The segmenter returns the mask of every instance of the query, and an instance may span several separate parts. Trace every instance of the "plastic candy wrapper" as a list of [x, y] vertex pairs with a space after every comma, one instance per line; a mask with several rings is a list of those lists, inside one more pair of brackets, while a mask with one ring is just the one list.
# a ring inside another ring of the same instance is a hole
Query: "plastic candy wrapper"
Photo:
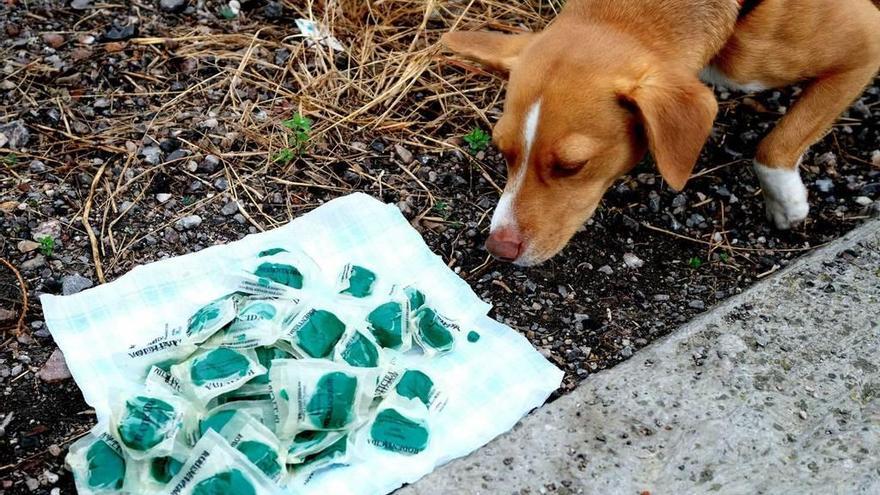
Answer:
[[237, 316], [228, 326], [214, 334], [212, 338], [205, 342], [205, 347], [225, 347], [235, 349], [247, 349], [270, 345], [276, 342], [282, 329], [282, 322], [292, 316], [297, 310], [297, 304], [293, 302], [279, 299], [256, 299], [252, 298], [243, 302]]
[[409, 350], [412, 340], [411, 307], [411, 298], [405, 293], [399, 290], [394, 289], [388, 301], [371, 308], [366, 317], [366, 321], [370, 332], [375, 339], [382, 347], [402, 352]]
[[381, 367], [385, 363], [384, 351], [369, 332], [363, 331], [351, 325], [346, 332], [335, 346], [334, 355], [334, 360], [346, 363], [354, 367], [373, 368]]
[[148, 392], [152, 392], [169, 395], [178, 395], [183, 396], [185, 392], [180, 381], [174, 376], [170, 372], [156, 366], [152, 366], [145, 381], [145, 388]]
[[238, 294], [232, 294], [218, 299], [203, 307], [190, 317], [187, 323], [186, 334], [186, 342], [193, 344], [201, 344], [233, 320], [238, 313], [238, 309], [244, 298]]
[[302, 296], [304, 290], [313, 290], [322, 288], [316, 263], [304, 253], [298, 251], [275, 248], [263, 251], [255, 258], [248, 262], [243, 270], [234, 276], [233, 280], [238, 290], [244, 293], [265, 297], [292, 299], [298, 301]]
[[224, 494], [247, 495], [273, 495], [282, 493], [279, 486], [268, 478], [243, 454], [234, 448], [217, 432], [208, 431], [193, 448], [187, 461], [176, 475], [167, 485], [166, 495], [217, 495]]
[[300, 360], [275, 360], [270, 371], [270, 381], [272, 385], [278, 423], [275, 430], [282, 439], [292, 438], [295, 432], [303, 430], [336, 430], [351, 429], [366, 420], [376, 386], [377, 375], [374, 370], [353, 367], [323, 360], [304, 359]]
[[230, 445], [242, 453], [269, 478], [279, 484], [286, 475], [285, 456], [280, 446], [279, 440], [271, 430], [245, 412], [237, 412], [222, 428], [219, 433], [228, 441]]
[[415, 314], [413, 319], [415, 324], [414, 335], [415, 340], [425, 353], [430, 356], [451, 352], [454, 348], [457, 339], [461, 332], [459, 326], [451, 320], [439, 314], [433, 309], [424, 304]]
[[286, 461], [290, 465], [304, 463], [307, 458], [326, 449], [348, 434], [346, 432], [338, 431], [327, 431], [305, 430], [297, 433], [291, 441], [288, 446]]
[[121, 353], [114, 354], [114, 359], [120, 366], [129, 371], [131, 379], [145, 379], [150, 369], [154, 366], [167, 370], [174, 364], [184, 359], [197, 350], [197, 346], [186, 341], [185, 328], [181, 327], [170, 328], [167, 324], [163, 335], [152, 340], [146, 344], [134, 346]]
[[239, 401], [229, 402], [218, 406], [205, 413], [198, 422], [198, 433], [192, 442], [193, 443], [210, 429], [220, 432], [223, 428], [239, 411], [247, 414], [267, 427], [274, 428], [275, 420], [274, 404], [269, 400], [243, 400]]
[[342, 337], [346, 330], [346, 325], [343, 320], [344, 317], [330, 300], [316, 299], [306, 303], [302, 311], [286, 325], [282, 337], [291, 347], [294, 352], [302, 357], [319, 358], [330, 358], [336, 345]]
[[446, 404], [431, 378], [421, 370], [409, 369], [402, 373], [392, 390], [380, 404], [376, 413], [368, 426], [369, 435], [366, 440], [370, 445], [386, 451], [406, 455], [415, 455], [425, 450], [428, 446], [430, 438], [430, 415], [442, 408]]
[[111, 433], [117, 439], [128, 456], [134, 460], [163, 456], [171, 452], [178, 432], [184, 427], [185, 413], [189, 408], [188, 404], [181, 398], [169, 394], [145, 393], [130, 396], [116, 406], [111, 417]]
[[348, 263], [343, 268], [337, 284], [339, 294], [350, 296], [356, 298], [364, 298], [369, 296], [373, 293], [377, 278], [376, 273], [360, 264]]
[[85, 436], [81, 438], [71, 445], [66, 461], [73, 474], [77, 490], [80, 495], [87, 495], [111, 493], [119, 493], [125, 483], [127, 468], [126, 461], [121, 447], [117, 440], [105, 431], [96, 428]]
[[190, 397], [195, 398], [201, 404], [206, 404], [214, 397], [240, 387], [253, 378], [267, 372], [258, 362], [256, 354], [252, 349], [235, 350], [223, 347], [200, 351], [182, 363], [172, 366], [171, 374], [179, 380]]
[[189, 456], [190, 447], [178, 438], [170, 453], [164, 456], [151, 458], [140, 461], [131, 461], [128, 466], [124, 488], [125, 492], [133, 494], [154, 493], [161, 493], [168, 483], [179, 471]]
[[304, 485], [308, 484], [311, 478], [316, 472], [338, 466], [348, 465], [353, 457], [354, 447], [354, 442], [351, 434], [345, 434], [337, 439], [332, 443], [321, 451], [306, 457], [302, 463], [294, 465], [292, 469], [295, 484]]

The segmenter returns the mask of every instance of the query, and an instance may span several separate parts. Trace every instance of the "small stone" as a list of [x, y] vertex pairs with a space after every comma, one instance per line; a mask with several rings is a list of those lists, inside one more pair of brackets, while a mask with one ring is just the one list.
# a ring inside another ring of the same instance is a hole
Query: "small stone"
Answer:
[[0, 322], [12, 320], [18, 318], [19, 314], [15, 311], [3, 308], [0, 308]]
[[670, 296], [666, 294], [657, 294], [652, 297], [653, 301], [662, 302], [668, 301], [670, 300]]
[[222, 177], [215, 180], [214, 185], [215, 189], [219, 191], [225, 191], [228, 187], [228, 180], [224, 177]]
[[816, 158], [815, 163], [820, 166], [836, 167], [837, 161], [835, 154], [831, 152], [826, 152]]
[[206, 129], [212, 129], [216, 128], [219, 124], [219, 122], [217, 118], [212, 117], [203, 121], [198, 124], [198, 127]]
[[63, 45], [65, 41], [64, 37], [56, 33], [47, 33], [43, 35], [43, 41], [48, 45], [53, 48], [57, 49]]
[[800, 410], [798, 411], [798, 415], [802, 420], [806, 420], [807, 419], [807, 415], [806, 411], [802, 410]]
[[701, 310], [705, 309], [705, 303], [701, 300], [693, 300], [688, 303], [688, 307], [695, 309]]
[[187, 0], [160, 0], [160, 6], [161, 10], [171, 13], [177, 13], [181, 12], [186, 9], [187, 4]]
[[22, 120], [17, 120], [0, 126], [0, 147], [7, 147], [17, 151], [26, 145], [30, 138], [30, 135], [29, 131]]
[[608, 265], [604, 265], [597, 270], [602, 273], [607, 275], [611, 275], [613, 273], [613, 269]]
[[50, 356], [46, 363], [42, 367], [37, 374], [40, 379], [48, 383], [56, 383], [71, 378], [71, 374], [69, 370], [61, 350], [56, 348]]
[[164, 203], [171, 199], [172, 195], [167, 193], [157, 193], [155, 197], [159, 203]]
[[22, 263], [21, 263], [20, 267], [24, 272], [33, 271], [39, 268], [46, 266], [46, 258], [42, 254], [38, 254], [33, 258]]
[[202, 222], [202, 218], [198, 215], [189, 215], [178, 220], [177, 225], [186, 230], [190, 230], [195, 228], [199, 226]]
[[56, 474], [50, 471], [46, 470], [45, 472], [44, 470], [43, 476], [49, 484], [53, 484], [57, 483], [59, 479], [59, 475]]
[[638, 269], [644, 265], [644, 261], [632, 253], [624, 253], [623, 258], [624, 262], [628, 268], [634, 269]]
[[92, 5], [92, 0], [73, 0], [71, 3], [71, 7], [76, 10], [84, 10], [90, 8]]
[[143, 148], [141, 154], [144, 158], [147, 163], [153, 165], [157, 165], [161, 162], [161, 158], [162, 152], [160, 148], [156, 146], [148, 146]]
[[132, 23], [125, 25], [121, 25], [115, 21], [107, 30], [104, 34], [104, 39], [110, 41], [121, 41], [129, 39], [137, 35], [138, 29], [136, 24]]
[[50, 454], [54, 457], [57, 457], [61, 455], [63, 451], [62, 450], [57, 444], [51, 444], [47, 449]]
[[221, 213], [225, 216], [230, 216], [235, 214], [238, 210], [238, 204], [234, 201], [230, 201], [224, 205], [221, 209]]
[[862, 206], [867, 206], [872, 205], [873, 201], [872, 199], [865, 196], [859, 196], [854, 199], [856, 203]]
[[832, 191], [834, 187], [834, 182], [829, 179], [820, 179], [815, 181], [815, 184], [819, 191], [823, 193], [827, 193]]
[[62, 278], [62, 291], [64, 296], [75, 294], [91, 287], [94, 285], [93, 281], [78, 274], [69, 275]]
[[237, 213], [233, 218], [237, 223], [241, 224], [245, 224], [246, 222], [246, 220], [244, 216], [240, 213]]
[[30, 162], [29, 167], [30, 172], [38, 174], [45, 173], [48, 169], [44, 162], [38, 160], [34, 160]]
[[399, 144], [395, 144], [394, 148], [396, 153], [404, 164], [410, 164], [413, 160], [413, 154], [403, 146]]
[[207, 173], [212, 173], [216, 171], [219, 165], [220, 161], [219, 157], [215, 155], [207, 155], [204, 159], [199, 166], [201, 170]]
[[880, 168], [880, 149], [876, 150], [874, 150], [871, 155], [871, 161], [873, 166], [879, 168]]
[[284, 12], [283, 6], [280, 2], [270, 1], [264, 6], [263, 11], [264, 16], [268, 19], [276, 19], [281, 18]]
[[30, 491], [35, 491], [39, 489], [40, 485], [39, 481], [37, 479], [28, 477], [25, 482], [25, 483], [27, 487]]
[[39, 243], [29, 240], [22, 240], [17, 243], [17, 246], [20, 252], [25, 253], [34, 251], [40, 247]]

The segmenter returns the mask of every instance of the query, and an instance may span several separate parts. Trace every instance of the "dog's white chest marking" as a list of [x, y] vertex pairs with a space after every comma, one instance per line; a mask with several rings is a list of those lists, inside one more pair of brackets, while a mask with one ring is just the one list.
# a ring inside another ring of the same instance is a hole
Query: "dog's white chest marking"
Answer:
[[720, 88], [745, 92], [759, 92], [770, 88], [770, 86], [760, 81], [754, 81], [745, 83], [741, 83], [731, 80], [723, 73], [713, 66], [707, 66], [700, 72], [700, 79], [704, 82]]
[[541, 101], [539, 100], [529, 108], [522, 129], [523, 147], [521, 155], [522, 159], [516, 174], [508, 178], [508, 183], [494, 212], [491, 223], [491, 230], [506, 226], [516, 228], [516, 220], [513, 210], [513, 204], [520, 191], [526, 175], [532, 148], [536, 138], [541, 109]]
[[801, 179], [797, 165], [793, 170], [786, 169], [770, 168], [756, 161], [754, 161], [754, 170], [761, 184], [764, 194], [767, 218], [775, 224], [778, 229], [787, 230], [805, 220], [809, 212], [808, 196], [807, 191]]

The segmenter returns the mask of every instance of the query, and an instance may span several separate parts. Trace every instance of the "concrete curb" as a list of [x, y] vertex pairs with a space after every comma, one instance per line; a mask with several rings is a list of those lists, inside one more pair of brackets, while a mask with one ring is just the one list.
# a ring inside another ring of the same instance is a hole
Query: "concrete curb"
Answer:
[[403, 495], [544, 493], [631, 494], [880, 493], [880, 220], [873, 220], [699, 317], [614, 368], [589, 377], [576, 391], [532, 413], [511, 431], [465, 459], [457, 460], [398, 493]]

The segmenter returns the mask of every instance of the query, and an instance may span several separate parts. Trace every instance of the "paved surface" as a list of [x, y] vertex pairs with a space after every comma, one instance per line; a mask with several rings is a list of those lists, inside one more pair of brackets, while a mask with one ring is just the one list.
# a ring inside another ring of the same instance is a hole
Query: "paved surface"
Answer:
[[421, 481], [400, 491], [400, 495], [581, 493], [588, 494], [880, 494], [880, 221], [874, 221], [687, 325], [613, 369], [592, 376], [573, 393], [533, 413], [512, 431], [470, 456], [447, 465]]

